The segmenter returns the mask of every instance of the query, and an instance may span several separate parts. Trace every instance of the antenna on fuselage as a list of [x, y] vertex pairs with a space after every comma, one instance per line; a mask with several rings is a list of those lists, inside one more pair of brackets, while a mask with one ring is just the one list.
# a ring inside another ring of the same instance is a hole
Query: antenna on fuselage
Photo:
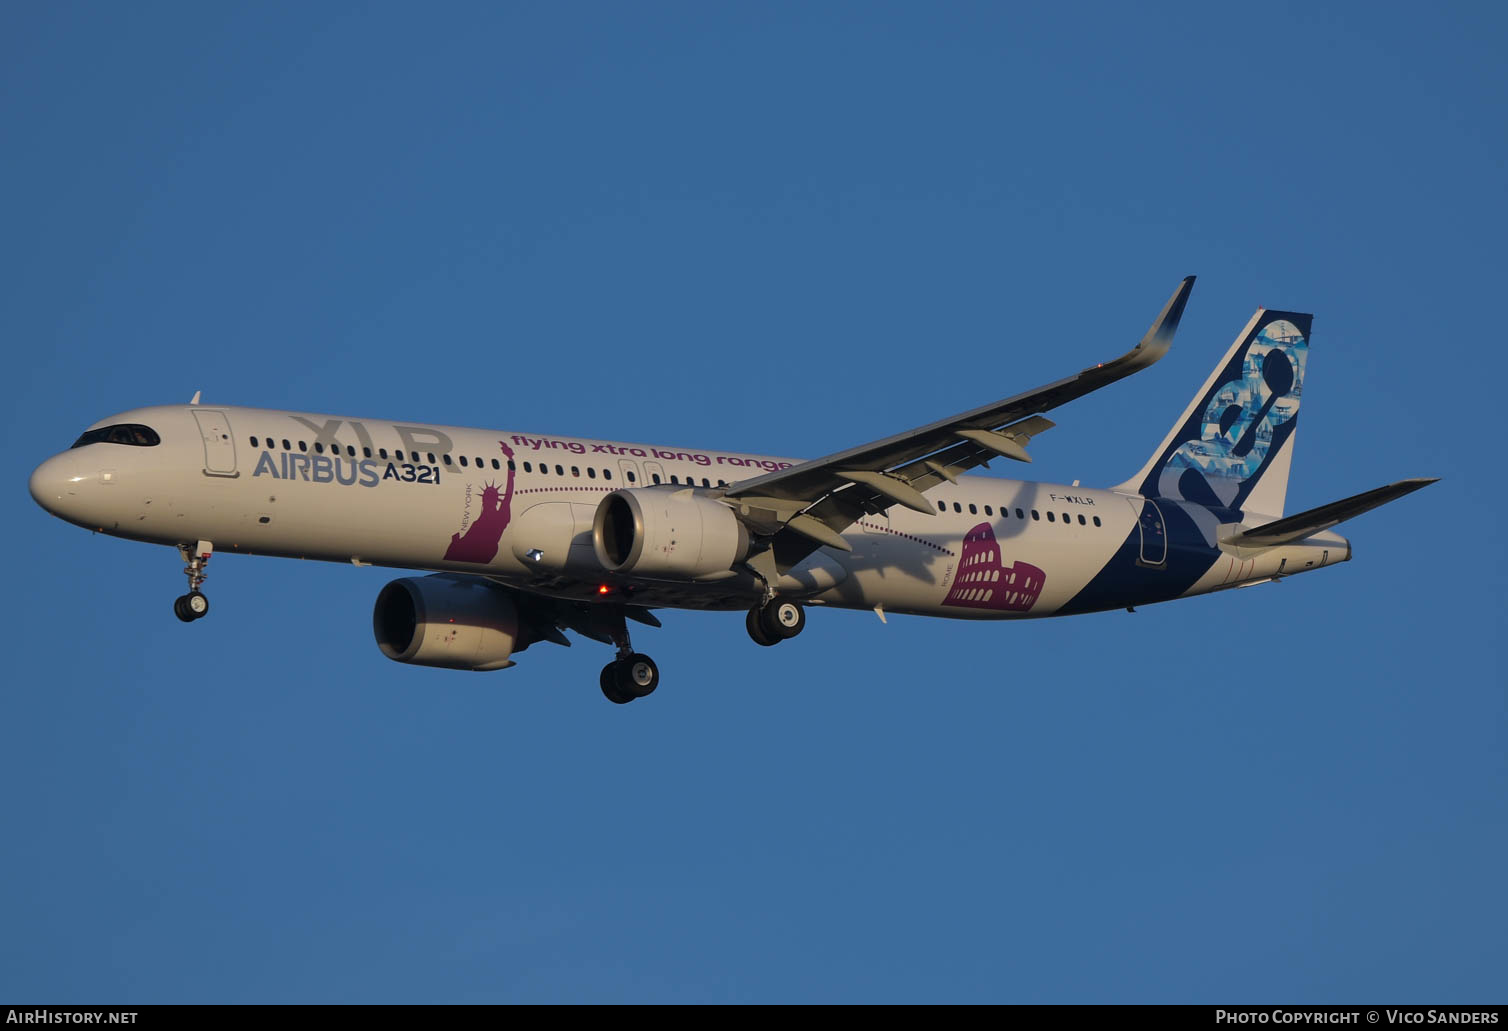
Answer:
[[196, 391], [188, 404], [195, 407], [200, 404], [200, 399], [202, 391]]

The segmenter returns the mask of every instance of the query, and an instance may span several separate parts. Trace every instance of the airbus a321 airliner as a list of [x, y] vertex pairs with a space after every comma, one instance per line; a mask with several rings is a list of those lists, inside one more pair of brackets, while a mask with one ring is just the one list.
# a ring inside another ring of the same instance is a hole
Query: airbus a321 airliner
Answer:
[[503, 669], [535, 642], [569, 643], [562, 628], [617, 647], [599, 680], [603, 695], [620, 705], [655, 691], [660, 672], [630, 641], [629, 622], [659, 626], [654, 609], [746, 610], [748, 635], [766, 647], [801, 633], [808, 605], [969, 619], [1025, 619], [1130, 607], [1256, 584], [1350, 560], [1352, 547], [1331, 526], [1435, 481], [1412, 478], [1285, 518], [1285, 497], [1309, 346], [1311, 315], [1259, 309], [1142, 470], [1108, 490], [965, 474], [998, 458], [1029, 462], [1026, 445], [1055, 424], [1041, 414], [1153, 364], [1167, 352], [1192, 288], [1191, 276], [1180, 284], [1137, 347], [1052, 384], [810, 462], [754, 455], [197, 403], [130, 410], [95, 423], [67, 450], [43, 462], [29, 479], [32, 496], [49, 513], [93, 531], [179, 549], [190, 589], [173, 607], [186, 623], [209, 612], [201, 587], [215, 551], [316, 559], [429, 571], [389, 582], [376, 598], [372, 625], [380, 651], [397, 662], [478, 671]]

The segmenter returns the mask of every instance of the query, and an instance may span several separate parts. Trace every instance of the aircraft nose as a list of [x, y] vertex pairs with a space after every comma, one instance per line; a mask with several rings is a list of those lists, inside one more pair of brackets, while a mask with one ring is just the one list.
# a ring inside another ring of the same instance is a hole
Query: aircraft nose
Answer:
[[70, 500], [75, 496], [84, 478], [78, 473], [76, 457], [66, 452], [47, 459], [36, 468], [30, 478], [29, 487], [32, 497], [42, 508], [55, 515], [63, 516]]

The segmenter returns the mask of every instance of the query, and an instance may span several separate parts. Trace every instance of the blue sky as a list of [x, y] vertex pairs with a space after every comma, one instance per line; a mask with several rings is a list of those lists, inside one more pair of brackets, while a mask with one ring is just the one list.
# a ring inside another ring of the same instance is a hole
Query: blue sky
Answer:
[[[1501, 5], [821, 5], [56, 5], [0, 10], [0, 337], [5, 343], [9, 659], [0, 709], [0, 998], [54, 1001], [1503, 1001], [1508, 964], [1508, 703], [1504, 703], [1501, 400], [1507, 14]], [[1156, 368], [1053, 413], [1060, 426], [1034, 444], [1036, 479], [1114, 484], [1139, 468], [1256, 305], [1316, 312], [1290, 512], [1412, 475], [1444, 481], [1346, 526], [1357, 560], [1316, 576], [1140, 611], [998, 626], [817, 611], [800, 640], [758, 649], [736, 615], [666, 614], [664, 629], [635, 635], [665, 677], [651, 701], [615, 708], [596, 689], [606, 647], [534, 648], [506, 673], [464, 675], [391, 664], [371, 642], [370, 605], [391, 571], [229, 556], [211, 566], [212, 618], [184, 627], [169, 610], [183, 583], [174, 553], [76, 530], [37, 509], [24, 488], [30, 469], [96, 419], [139, 404], [208, 401], [811, 457], [1042, 384], [1125, 350], [1185, 274], [1201, 277], [1172, 353]]]

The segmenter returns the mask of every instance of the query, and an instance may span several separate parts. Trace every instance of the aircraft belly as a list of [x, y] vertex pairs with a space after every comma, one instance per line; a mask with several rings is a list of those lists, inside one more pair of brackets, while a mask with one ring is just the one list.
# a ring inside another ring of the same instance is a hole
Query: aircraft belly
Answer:
[[411, 492], [389, 491], [379, 497], [376, 492], [330, 489], [327, 485], [294, 481], [268, 485], [254, 494], [237, 525], [223, 525], [221, 539], [247, 551], [349, 562], [353, 558], [376, 564], [422, 567], [438, 558], [436, 546], [425, 543], [445, 537], [443, 514], [434, 503]]
[[1335, 534], [1318, 534], [1311, 538], [1286, 545], [1261, 548], [1245, 548], [1225, 547], [1208, 570], [1186, 593], [1191, 596], [1270, 580], [1309, 571], [1349, 560], [1350, 548], [1345, 539]]
[[210, 539], [223, 551], [406, 567], [467, 569], [522, 568], [512, 555], [494, 546], [491, 557], [483, 557], [488, 537], [501, 537], [503, 529], [493, 525], [471, 535], [458, 560], [455, 541], [484, 520], [482, 494], [460, 478], [440, 475], [440, 483], [405, 482], [380, 476], [387, 463], [332, 462], [308, 480], [297, 474], [306, 470], [282, 461], [304, 456], [277, 454], [259, 475], [189, 481], [174, 502], [171, 542]]
[[[1134, 519], [1122, 525], [1109, 539], [1119, 539], [1119, 546], [1082, 588], [1062, 605], [1062, 614], [1075, 614], [1164, 601], [1197, 592], [1196, 585], [1207, 576], [1221, 554], [1208, 543], [1207, 536], [1188, 506], [1160, 499], [1157, 508], [1166, 539], [1155, 547], [1147, 541], [1148, 527]], [[1152, 504], [1139, 498], [1127, 498], [1129, 512], [1147, 513]]]
[[850, 572], [849, 579], [815, 598], [820, 603], [853, 608], [881, 607], [887, 612], [970, 619], [1012, 619], [1052, 615], [1090, 583], [1115, 554], [1125, 536], [1125, 528], [1112, 525], [1096, 528], [997, 519], [947, 526], [941, 535], [933, 522], [920, 520], [909, 526], [896, 519], [897, 529], [890, 537], [848, 537], [856, 550], [840, 559]]

